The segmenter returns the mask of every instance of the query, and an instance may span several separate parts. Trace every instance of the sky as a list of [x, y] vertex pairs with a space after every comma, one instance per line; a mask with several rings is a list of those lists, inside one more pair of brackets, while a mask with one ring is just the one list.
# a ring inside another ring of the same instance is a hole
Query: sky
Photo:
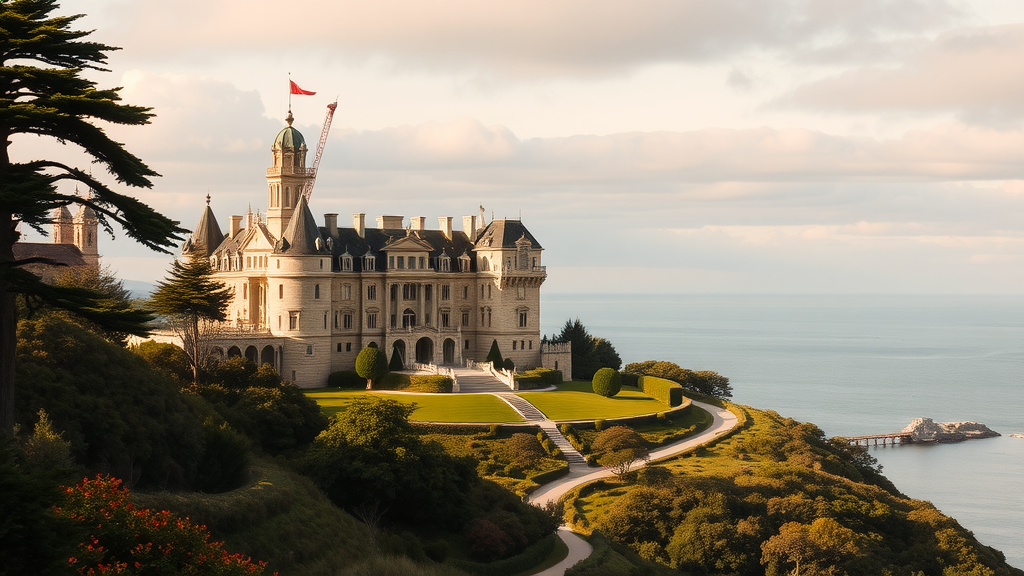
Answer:
[[[121, 86], [124, 102], [153, 107], [156, 116], [148, 127], [103, 127], [162, 175], [151, 190], [125, 190], [190, 228], [197, 223], [208, 192], [222, 227], [231, 214], [265, 210], [270, 147], [288, 112], [287, 76], [317, 95], [292, 98], [295, 123], [311, 144], [317, 140], [327, 104], [337, 98], [338, 105], [311, 201], [313, 214], [336, 213], [345, 226], [353, 213], [425, 216], [431, 228], [439, 217], [475, 214], [522, 219], [544, 248], [548, 293], [907, 293], [1020, 294], [1024, 278], [1024, 5], [1017, 0], [778, 0], [773, 2], [664, 0], [605, 1], [365, 0], [183, 0], [173, 1], [65, 0], [60, 13], [84, 13], [79, 27], [95, 30], [91, 38], [123, 49], [111, 54], [108, 73], [89, 73], [102, 87]], [[170, 257], [150, 252], [119, 235], [100, 239], [102, 259], [125, 279], [152, 283], [165, 275]], [[11, 146], [14, 159], [64, 155], [84, 166], [87, 161], [73, 148], [25, 136]]]

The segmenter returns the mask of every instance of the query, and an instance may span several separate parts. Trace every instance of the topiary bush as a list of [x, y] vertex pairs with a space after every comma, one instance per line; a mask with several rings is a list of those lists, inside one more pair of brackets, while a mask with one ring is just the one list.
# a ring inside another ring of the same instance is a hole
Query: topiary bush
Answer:
[[639, 388], [646, 394], [672, 407], [678, 406], [683, 403], [683, 390], [681, 385], [675, 382], [662, 378], [650, 376], [641, 376], [639, 379]]
[[508, 371], [511, 372], [515, 370], [515, 365], [514, 361], [510, 358], [505, 358], [502, 364], [503, 368]]
[[332, 372], [328, 379], [328, 386], [334, 388], [350, 389], [361, 388], [365, 388], [366, 384], [366, 379], [359, 376], [357, 372], [353, 370]]
[[602, 368], [595, 373], [592, 382], [592, 388], [595, 393], [605, 397], [614, 397], [621, 389], [621, 377], [618, 371], [610, 368]]
[[502, 356], [496, 338], [492, 343], [490, 350], [486, 358], [486, 361], [491, 363], [494, 368], [500, 368], [504, 365], [504, 360]]
[[367, 389], [371, 389], [375, 381], [384, 376], [387, 372], [387, 361], [386, 356], [383, 351], [374, 346], [369, 346], [361, 350], [357, 356], [355, 364], [356, 373], [361, 377], [367, 380]]

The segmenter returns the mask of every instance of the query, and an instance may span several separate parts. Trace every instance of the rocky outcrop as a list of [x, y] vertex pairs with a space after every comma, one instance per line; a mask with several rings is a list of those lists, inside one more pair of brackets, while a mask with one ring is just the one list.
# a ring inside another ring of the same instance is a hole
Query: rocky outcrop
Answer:
[[910, 434], [913, 442], [957, 442], [969, 439], [986, 438], [1000, 436], [1000, 434], [977, 422], [955, 422], [937, 423], [929, 418], [916, 418], [906, 427], [901, 432]]

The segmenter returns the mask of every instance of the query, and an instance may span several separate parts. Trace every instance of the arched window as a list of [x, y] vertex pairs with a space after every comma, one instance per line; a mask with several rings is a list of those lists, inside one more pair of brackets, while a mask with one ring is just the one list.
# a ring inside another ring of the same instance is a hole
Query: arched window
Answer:
[[282, 284], [280, 285], [279, 286], [279, 299], [283, 299], [283, 284]]
[[416, 326], [416, 313], [412, 309], [408, 308], [403, 312], [402, 321], [403, 328], [410, 328]]
[[449, 272], [451, 269], [451, 261], [450, 257], [446, 254], [442, 254], [439, 258], [439, 265], [440, 271]]
[[314, 287], [314, 299], [320, 299], [320, 286], [321, 285], [317, 284]]

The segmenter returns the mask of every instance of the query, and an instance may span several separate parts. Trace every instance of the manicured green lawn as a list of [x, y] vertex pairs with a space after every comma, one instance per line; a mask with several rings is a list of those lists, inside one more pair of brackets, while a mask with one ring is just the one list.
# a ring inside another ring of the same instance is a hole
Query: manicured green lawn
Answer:
[[523, 392], [518, 394], [534, 405], [549, 418], [556, 421], [571, 420], [604, 419], [655, 413], [669, 410], [668, 406], [641, 392], [634, 388], [625, 387], [614, 397], [606, 398], [593, 393], [590, 382], [571, 381], [560, 384], [557, 391], [543, 392]]
[[405, 403], [415, 403], [418, 407], [412, 415], [411, 420], [421, 421], [446, 422], [487, 423], [522, 422], [522, 417], [500, 399], [488, 394], [404, 394], [368, 392], [363, 390], [342, 390], [334, 388], [307, 391], [306, 395], [315, 400], [320, 406], [324, 413], [330, 415], [342, 410], [356, 398], [360, 396], [373, 395], [396, 400]]

